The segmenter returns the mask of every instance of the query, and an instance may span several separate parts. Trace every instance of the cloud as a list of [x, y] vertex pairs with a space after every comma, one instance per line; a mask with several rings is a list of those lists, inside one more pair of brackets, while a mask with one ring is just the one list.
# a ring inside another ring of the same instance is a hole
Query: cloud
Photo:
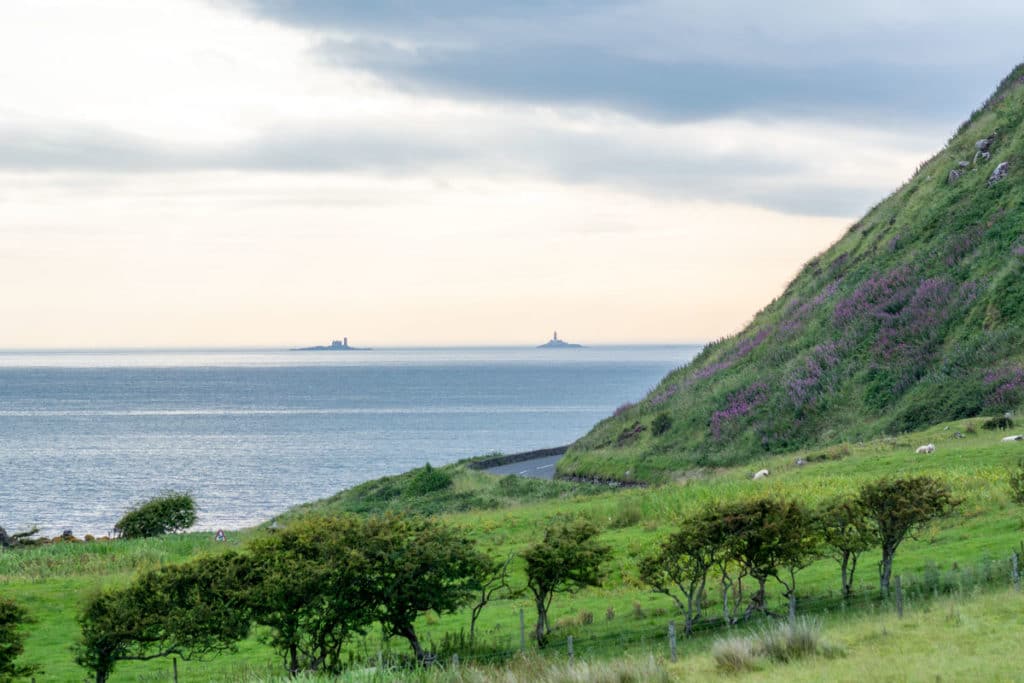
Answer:
[[736, 120], [673, 126], [646, 123], [625, 117], [596, 117], [582, 125], [555, 117], [542, 121], [516, 113], [499, 115], [488, 112], [463, 126], [441, 125], [431, 118], [411, 118], [399, 129], [364, 121], [358, 125], [279, 126], [245, 141], [214, 145], [171, 145], [94, 128], [64, 128], [60, 134], [28, 127], [0, 127], [0, 170], [37, 173], [46, 172], [155, 173], [205, 171], [273, 172], [300, 175], [331, 173], [366, 174], [381, 177], [447, 177], [540, 178], [561, 183], [606, 186], [672, 199], [700, 199], [757, 205], [792, 213], [847, 216], [857, 214], [903, 177], [921, 157], [913, 148], [927, 149], [926, 139], [912, 140], [803, 123], [752, 123]]
[[341, 3], [322, 0], [252, 0], [242, 6], [274, 21], [302, 27], [322, 37], [316, 52], [325, 62], [339, 67], [363, 69], [410, 92], [539, 104], [602, 107], [652, 119], [677, 122], [725, 116], [807, 116], [865, 122], [939, 122], [951, 127], [985, 96], [1020, 55], [1014, 29], [1024, 18], [1024, 6], [997, 2], [982, 16], [954, 2], [860, 3], [847, 6], [797, 2], [560, 2], [486, 3], [449, 0], [436, 3]]

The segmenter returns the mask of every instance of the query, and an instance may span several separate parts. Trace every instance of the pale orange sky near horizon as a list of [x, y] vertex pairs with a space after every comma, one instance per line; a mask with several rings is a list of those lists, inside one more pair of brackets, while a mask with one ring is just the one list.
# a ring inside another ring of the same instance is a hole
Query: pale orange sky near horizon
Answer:
[[[321, 344], [347, 335], [353, 344], [371, 346], [538, 344], [556, 330], [567, 340], [583, 343], [701, 343], [735, 332], [780, 292], [804, 263], [836, 240], [861, 213], [910, 176], [917, 164], [941, 147], [954, 122], [943, 119], [914, 125], [858, 114], [842, 118], [779, 111], [755, 114], [739, 109], [675, 117], [636, 110], [627, 102], [536, 100], [414, 83], [386, 71], [450, 46], [445, 36], [386, 34], [394, 28], [315, 25], [260, 15], [232, 1], [83, 0], [78, 2], [11, 0], [0, 6], [0, 287], [0, 349], [279, 346]], [[379, 71], [356, 60], [364, 44], [388, 49]]]

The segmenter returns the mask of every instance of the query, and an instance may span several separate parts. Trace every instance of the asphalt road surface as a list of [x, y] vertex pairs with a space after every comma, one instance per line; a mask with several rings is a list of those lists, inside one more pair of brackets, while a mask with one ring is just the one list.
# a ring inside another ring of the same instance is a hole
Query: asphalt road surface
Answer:
[[555, 472], [555, 464], [564, 456], [557, 455], [533, 459], [525, 461], [485, 469], [489, 474], [504, 475], [512, 474], [520, 476], [544, 479], [553, 479]]

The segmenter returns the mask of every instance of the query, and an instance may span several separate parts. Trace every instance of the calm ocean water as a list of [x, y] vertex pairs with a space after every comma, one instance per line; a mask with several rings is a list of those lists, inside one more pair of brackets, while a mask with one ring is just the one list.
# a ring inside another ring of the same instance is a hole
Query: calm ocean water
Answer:
[[625, 401], [639, 399], [670, 370], [686, 363], [699, 351], [699, 346], [648, 346], [545, 350], [520, 348], [386, 349], [363, 352], [299, 352], [256, 350], [61, 352], [0, 352], [0, 525], [11, 531], [37, 525], [50, 534], [69, 527], [77, 534], [107, 532], [127, 507], [167, 489], [192, 491], [200, 507], [199, 528], [237, 528], [260, 523], [293, 505], [321, 498], [372, 478], [494, 451], [512, 452], [568, 444]]

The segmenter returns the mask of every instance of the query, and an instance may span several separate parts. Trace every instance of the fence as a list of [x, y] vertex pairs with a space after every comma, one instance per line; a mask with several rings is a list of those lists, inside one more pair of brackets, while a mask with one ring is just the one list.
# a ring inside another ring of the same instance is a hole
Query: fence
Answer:
[[[727, 623], [721, 614], [709, 615], [694, 623], [690, 636], [680, 633], [682, 622], [670, 616], [658, 624], [645, 617], [645, 623], [630, 626], [622, 623], [631, 617], [624, 616], [586, 626], [578, 625], [552, 631], [546, 648], [538, 650], [531, 640], [531, 615], [518, 609], [518, 630], [492, 634], [471, 648], [464, 637], [445, 637], [438, 645], [427, 634], [422, 638], [432, 652], [427, 663], [446, 668], [470, 664], [484, 666], [504, 663], [525, 652], [556, 658], [593, 660], [621, 654], [625, 651], [657, 655], [675, 661], [690, 643], [716, 635], [726, 635], [736, 628], [748, 628], [750, 621]], [[1008, 558], [984, 560], [973, 565], [942, 571], [932, 562], [916, 574], [901, 574], [894, 577], [892, 594], [886, 598], [879, 595], [877, 589], [858, 593], [846, 599], [832, 592], [797, 598], [797, 612], [802, 616], [857, 615], [870, 614], [904, 616], [905, 612], [944, 596], [956, 596], [977, 590], [1006, 586], [1021, 591], [1020, 560], [1022, 551], [1015, 551]], [[392, 652], [390, 641], [376, 641], [368, 637], [355, 643], [348, 660], [353, 669], [373, 668], [380, 671], [406, 668], [415, 663], [402, 646]], [[178, 660], [173, 658], [168, 668], [174, 681], [178, 681]], [[772, 617], [785, 617], [788, 605], [780, 603]]]

